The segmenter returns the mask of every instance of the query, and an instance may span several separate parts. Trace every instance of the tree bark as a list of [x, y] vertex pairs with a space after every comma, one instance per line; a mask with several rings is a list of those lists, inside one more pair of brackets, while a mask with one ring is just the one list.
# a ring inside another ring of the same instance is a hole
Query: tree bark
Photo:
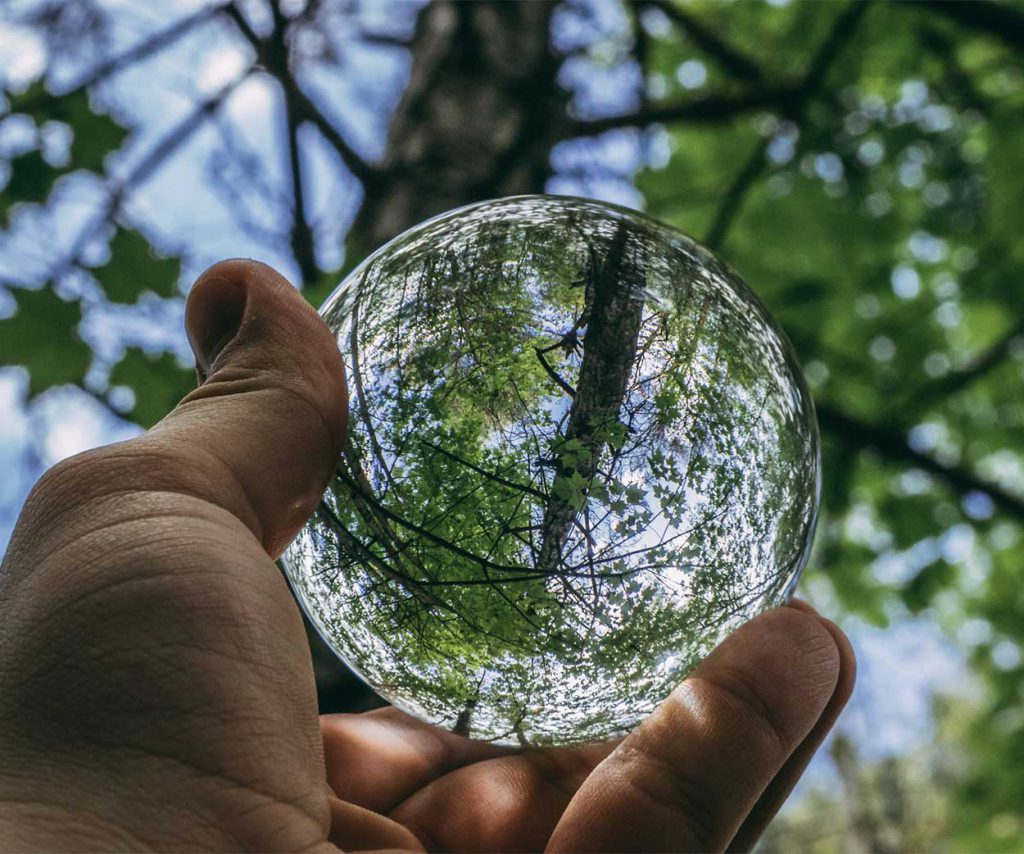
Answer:
[[[582, 359], [564, 438], [565, 442], [578, 441], [588, 454], [568, 465], [563, 457], [558, 460], [555, 481], [579, 474], [589, 486], [607, 442], [609, 423], [618, 420], [636, 357], [643, 305], [644, 269], [639, 247], [631, 244], [626, 226], [622, 223], [614, 234], [603, 258], [593, 260], [587, 272], [584, 314], [586, 329], [582, 344]], [[554, 489], [545, 509], [537, 565], [540, 572], [557, 574], [563, 566], [563, 550], [579, 513], [568, 497]]]
[[549, 156], [553, 144], [566, 133], [568, 94], [556, 83], [560, 61], [551, 48], [549, 32], [554, 2], [436, 1], [422, 11], [413, 44], [410, 81], [391, 122], [385, 156], [378, 175], [366, 186], [366, 197], [350, 234], [357, 252], [369, 252], [411, 226], [441, 212], [479, 200], [501, 196], [541, 192], [550, 173]]

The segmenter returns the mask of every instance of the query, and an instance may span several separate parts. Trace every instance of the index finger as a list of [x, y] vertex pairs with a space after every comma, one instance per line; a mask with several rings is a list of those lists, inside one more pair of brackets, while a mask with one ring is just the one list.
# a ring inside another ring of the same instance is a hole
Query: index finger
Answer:
[[335, 794], [343, 800], [385, 814], [436, 778], [465, 765], [519, 752], [519, 748], [503, 747], [458, 735], [417, 720], [393, 707], [360, 714], [338, 714], [321, 716], [321, 733], [323, 737], [327, 780]]
[[834, 636], [814, 614], [792, 608], [781, 608], [766, 613], [744, 625], [719, 646], [664, 703], [599, 766], [577, 793], [552, 836], [548, 851], [713, 851], [724, 850], [769, 784], [822, 716], [839, 682], [842, 658]]

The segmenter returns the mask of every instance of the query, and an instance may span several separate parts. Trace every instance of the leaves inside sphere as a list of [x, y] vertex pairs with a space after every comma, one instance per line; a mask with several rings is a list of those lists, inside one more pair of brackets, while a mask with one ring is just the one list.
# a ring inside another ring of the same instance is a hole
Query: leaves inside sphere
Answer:
[[355, 270], [321, 308], [345, 356], [351, 402], [349, 438], [321, 507], [285, 555], [285, 568], [307, 612], [331, 647], [384, 698], [425, 720], [479, 738], [514, 744], [566, 743], [614, 736], [634, 727], [730, 630], [789, 596], [806, 559], [817, 511], [820, 455], [812, 404], [788, 343], [742, 280], [705, 249], [669, 228], [626, 210], [575, 198], [521, 197], [473, 205], [434, 219], [396, 238]]

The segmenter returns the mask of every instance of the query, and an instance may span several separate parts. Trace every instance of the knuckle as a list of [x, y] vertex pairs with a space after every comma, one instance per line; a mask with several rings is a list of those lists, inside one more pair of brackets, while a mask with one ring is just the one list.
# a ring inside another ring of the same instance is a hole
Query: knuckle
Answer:
[[12, 537], [10, 554], [16, 554], [22, 546], [40, 545], [57, 536], [60, 527], [77, 509], [96, 497], [102, 490], [109, 489], [108, 465], [109, 449], [103, 448], [84, 452], [59, 462], [46, 471], [35, 484], [28, 497], [20, 515], [18, 525]]
[[139, 488], [140, 483], [155, 484], [166, 483], [179, 467], [171, 456], [153, 443], [146, 444], [137, 439], [92, 449], [58, 462], [41, 477], [28, 500], [27, 505], [70, 509], [92, 500]]

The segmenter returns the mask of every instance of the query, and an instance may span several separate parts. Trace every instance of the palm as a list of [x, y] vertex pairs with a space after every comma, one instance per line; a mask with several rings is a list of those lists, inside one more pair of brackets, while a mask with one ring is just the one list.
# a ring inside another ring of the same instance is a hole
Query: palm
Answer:
[[[332, 789], [333, 841], [347, 851], [365, 842], [414, 850], [449, 851], [484, 850], [542, 851], [570, 799], [595, 766], [610, 752], [612, 745], [603, 744], [541, 750], [520, 751], [469, 740], [423, 724], [396, 710], [388, 709], [361, 715], [334, 715], [321, 718], [328, 780]], [[353, 831], [366, 836], [352, 838]]]

